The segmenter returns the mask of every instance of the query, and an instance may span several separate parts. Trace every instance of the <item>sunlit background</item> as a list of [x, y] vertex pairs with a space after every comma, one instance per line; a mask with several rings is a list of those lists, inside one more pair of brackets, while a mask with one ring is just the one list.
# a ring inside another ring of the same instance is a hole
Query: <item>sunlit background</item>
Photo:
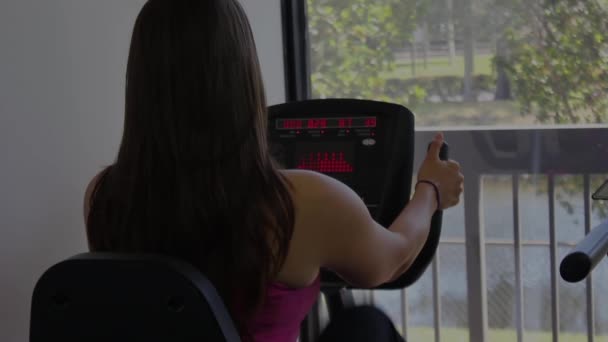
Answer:
[[[577, 127], [603, 127], [608, 121], [608, 1], [524, 0], [307, 0], [311, 93], [314, 98], [348, 97], [376, 99], [403, 104], [415, 112], [417, 129], [455, 129], [457, 137], [471, 130], [515, 129]], [[479, 207], [485, 239], [485, 268], [488, 332], [488, 341], [517, 341], [518, 318], [524, 341], [552, 341], [552, 306], [548, 175], [519, 173], [506, 168], [503, 175], [484, 175], [485, 169], [478, 167], [474, 172], [480, 175], [483, 204]], [[447, 212], [444, 221], [444, 231], [437, 259], [437, 283], [430, 268], [422, 279], [406, 291], [358, 292], [360, 302], [371, 302], [385, 309], [412, 341], [469, 341], [469, 330], [464, 208], [460, 206]], [[562, 341], [588, 341], [589, 325], [593, 326], [595, 340], [608, 340], [608, 311], [601, 309], [608, 299], [608, 264], [599, 265], [591, 284], [595, 303], [592, 316], [587, 311], [587, 288], [584, 282], [572, 285], [559, 280], [556, 286], [559, 299], [558, 332]], [[577, 175], [559, 174], [553, 178], [554, 224], [558, 261], [585, 235], [584, 176], [591, 190], [598, 187], [607, 175]], [[515, 259], [513, 180], [517, 182], [522, 265], [520, 270], [521, 286], [516, 280]], [[604, 203], [594, 202], [589, 209], [592, 226], [600, 223], [608, 212]], [[560, 156], [575, 160], [576, 154]]]

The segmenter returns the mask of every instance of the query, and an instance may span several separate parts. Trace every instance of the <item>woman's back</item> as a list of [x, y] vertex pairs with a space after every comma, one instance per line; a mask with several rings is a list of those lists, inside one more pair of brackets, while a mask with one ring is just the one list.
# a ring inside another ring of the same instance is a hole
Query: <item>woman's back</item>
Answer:
[[[296, 340], [302, 322], [319, 296], [320, 290], [320, 261], [321, 253], [319, 241], [324, 229], [331, 225], [319, 208], [332, 208], [330, 193], [347, 189], [340, 186], [331, 186], [332, 180], [320, 174], [305, 171], [283, 170], [282, 173], [290, 184], [291, 194], [296, 212], [293, 233], [285, 260], [275, 278], [270, 281], [264, 289], [264, 295], [260, 306], [244, 323], [240, 330], [246, 331], [244, 337], [250, 337], [256, 342], [287, 342]], [[91, 206], [95, 206], [96, 193], [102, 192], [106, 178], [113, 168], [109, 167], [92, 180], [86, 192], [85, 205], [85, 218], [90, 218]], [[232, 310], [237, 317], [244, 313], [237, 301]], [[97, 235], [88, 228], [89, 235]]]
[[388, 230], [374, 222], [361, 199], [350, 189], [336, 180], [314, 172], [279, 170], [268, 150], [266, 99], [253, 36], [244, 12], [237, 0], [148, 0], [141, 12], [134, 27], [127, 69], [125, 118], [123, 137], [116, 161], [90, 182], [85, 199], [85, 217], [89, 247], [94, 251], [162, 253], [182, 258], [201, 270], [216, 285], [244, 337], [252, 330], [259, 336], [281, 330], [282, 325], [292, 327], [282, 333], [292, 336], [295, 328], [318, 294], [318, 276], [320, 267], [329, 268], [354, 285], [372, 287], [389, 280], [407, 268], [422, 247], [433, 211], [441, 204], [452, 205], [449, 186], [459, 186], [455, 176], [457, 170], [439, 161], [438, 152], [441, 141], [435, 140], [426, 171], [418, 173], [446, 189], [445, 204], [437, 201], [433, 187], [422, 184], [402, 214]]
[[[277, 169], [268, 152], [266, 133], [266, 103], [262, 78], [251, 28], [238, 0], [148, 0], [142, 9], [134, 26], [127, 66], [124, 132], [116, 160], [89, 189], [90, 209], [86, 216], [87, 238], [92, 251], [160, 253], [182, 258], [201, 270], [214, 283], [241, 329], [263, 299], [267, 284], [273, 280], [285, 259], [294, 226], [294, 210], [287, 180]], [[234, 312], [237, 300], [242, 312]]]

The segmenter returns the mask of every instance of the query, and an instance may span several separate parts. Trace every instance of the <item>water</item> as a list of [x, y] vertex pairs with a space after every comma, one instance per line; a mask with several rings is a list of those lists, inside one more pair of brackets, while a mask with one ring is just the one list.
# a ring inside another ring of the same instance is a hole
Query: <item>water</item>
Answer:
[[[515, 329], [515, 276], [513, 240], [513, 213], [510, 177], [492, 177], [483, 180], [483, 220], [486, 243], [486, 275], [489, 327], [499, 329]], [[524, 295], [524, 329], [531, 331], [551, 331], [551, 283], [549, 246], [526, 245], [522, 249], [522, 276]], [[440, 291], [442, 311], [442, 327], [468, 327], [466, 272], [466, 250], [463, 244], [443, 244], [438, 251], [440, 266]], [[523, 242], [545, 243], [549, 242], [549, 203], [545, 176], [531, 176], [520, 180], [520, 219]], [[577, 244], [584, 236], [584, 203], [580, 177], [556, 177], [555, 224], [558, 242]], [[586, 333], [586, 311], [585, 282], [574, 284], [567, 283], [559, 278], [560, 318], [560, 328], [561, 332]], [[430, 267], [421, 280], [406, 290], [409, 308], [408, 325], [433, 327], [433, 309], [431, 272]], [[608, 310], [601, 310], [608, 302], [608, 261], [596, 267], [594, 274], [596, 328], [598, 333], [608, 333]], [[464, 239], [464, 211], [462, 205], [444, 213], [443, 239]], [[400, 291], [375, 291], [374, 298], [377, 305], [385, 310], [399, 326], [402, 321]], [[599, 206], [592, 211], [592, 227], [602, 222]], [[558, 248], [558, 263], [572, 247], [564, 246]], [[497, 240], [507, 242], [507, 245], [488, 244]], [[594, 177], [593, 186], [606, 177]]]

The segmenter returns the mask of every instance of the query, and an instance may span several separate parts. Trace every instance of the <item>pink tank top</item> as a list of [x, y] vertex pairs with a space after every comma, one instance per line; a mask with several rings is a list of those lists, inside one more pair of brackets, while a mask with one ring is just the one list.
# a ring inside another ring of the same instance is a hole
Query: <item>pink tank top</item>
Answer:
[[275, 282], [268, 287], [267, 292], [263, 306], [248, 324], [248, 329], [255, 342], [295, 342], [299, 335], [301, 323], [311, 309], [317, 298], [320, 292], [320, 275], [310, 286], [303, 288], [291, 288], [283, 284]]

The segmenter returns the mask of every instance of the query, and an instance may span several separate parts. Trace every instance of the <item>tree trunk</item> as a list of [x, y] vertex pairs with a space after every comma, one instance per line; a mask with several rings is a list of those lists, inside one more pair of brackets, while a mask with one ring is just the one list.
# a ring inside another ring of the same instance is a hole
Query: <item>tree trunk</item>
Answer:
[[428, 22], [425, 18], [425, 20], [423, 24], [423, 33], [422, 37], [423, 41], [423, 53], [424, 69], [428, 69], [428, 61], [430, 46], [429, 27]]
[[472, 8], [472, 0], [464, 0], [463, 16], [464, 28], [464, 59], [465, 63], [464, 78], [464, 101], [469, 102], [475, 101], [473, 91], [474, 58], [475, 56], [475, 43], [474, 28]]
[[507, 48], [506, 43], [503, 37], [501, 37], [496, 40], [496, 61], [497, 79], [495, 96], [495, 100], [508, 100], [512, 99], [512, 97], [510, 81], [507, 75], [504, 64], [506, 62], [507, 54]]
[[415, 77], [416, 75], [416, 69], [417, 49], [417, 45], [415, 39], [412, 39], [411, 44], [410, 54], [410, 58], [411, 62], [410, 61], [411, 69], [411, 73], [412, 77]]
[[447, 8], [448, 12], [447, 19], [447, 41], [448, 45], [449, 61], [450, 65], [454, 65], [456, 55], [455, 38], [455, 30], [453, 16], [454, 13], [453, 8], [453, 0], [447, 0]]

